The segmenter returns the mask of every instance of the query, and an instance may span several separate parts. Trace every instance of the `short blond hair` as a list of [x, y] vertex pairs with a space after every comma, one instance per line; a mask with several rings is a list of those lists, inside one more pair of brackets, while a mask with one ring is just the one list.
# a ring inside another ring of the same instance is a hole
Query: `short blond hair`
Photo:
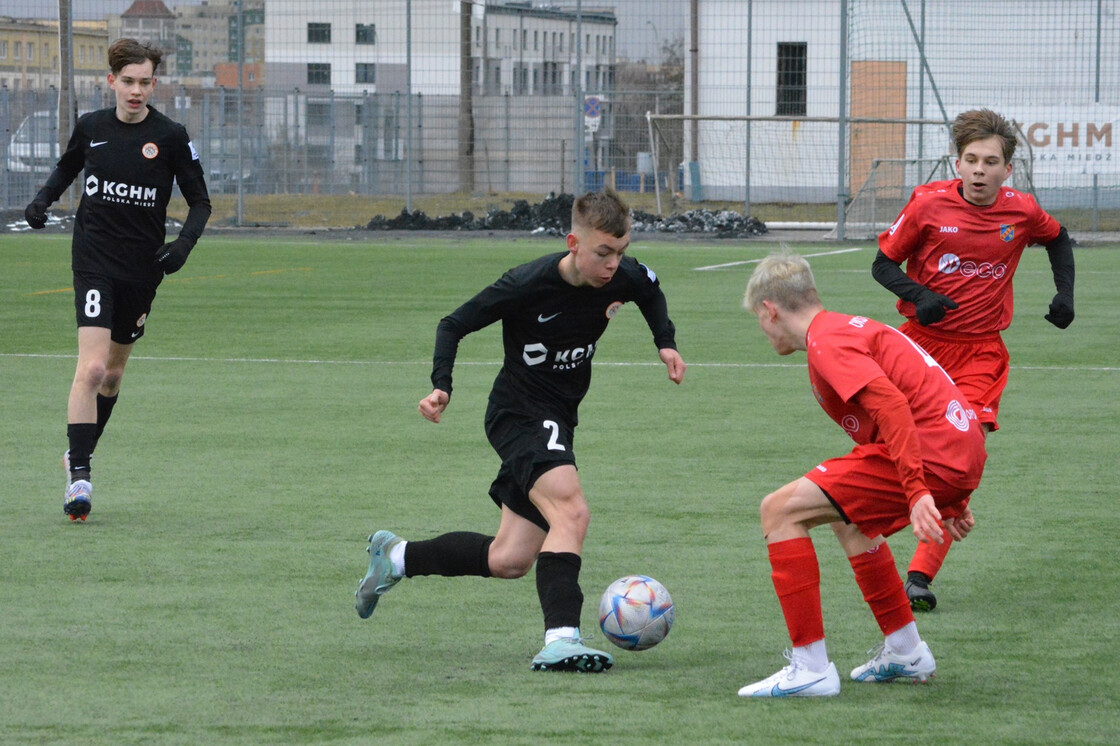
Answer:
[[742, 306], [753, 313], [757, 313], [765, 299], [791, 311], [796, 311], [807, 306], [820, 305], [814, 277], [808, 262], [801, 256], [784, 247], [761, 260], [749, 279]]

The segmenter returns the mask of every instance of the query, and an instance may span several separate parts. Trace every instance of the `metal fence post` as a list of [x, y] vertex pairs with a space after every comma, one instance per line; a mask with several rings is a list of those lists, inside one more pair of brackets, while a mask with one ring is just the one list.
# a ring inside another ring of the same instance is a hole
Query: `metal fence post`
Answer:
[[848, 0], [840, 0], [839, 63], [838, 119], [837, 188], [837, 221], [836, 236], [838, 240], [845, 240], [845, 215], [848, 192], [846, 165], [847, 100], [848, 46]]

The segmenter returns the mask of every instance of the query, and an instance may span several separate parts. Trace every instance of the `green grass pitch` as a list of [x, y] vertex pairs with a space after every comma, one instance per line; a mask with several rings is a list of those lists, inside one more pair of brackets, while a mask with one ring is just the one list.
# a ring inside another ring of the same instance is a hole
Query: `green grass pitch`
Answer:
[[[597, 350], [593, 386], [582, 407], [576, 454], [594, 517], [585, 548], [583, 630], [605, 646], [594, 617], [598, 596], [615, 577], [640, 571], [664, 582], [676, 602], [676, 625], [664, 644], [639, 654], [617, 650], [614, 670], [600, 676], [533, 673], [528, 666], [543, 637], [533, 576], [514, 581], [426, 578], [404, 581], [364, 623], [353, 610], [353, 592], [366, 567], [365, 535], [381, 527], [415, 539], [457, 529], [493, 532], [499, 515], [485, 493], [498, 465], [481, 429], [485, 401], [502, 350], [496, 326], [463, 340], [452, 403], [438, 427], [420, 418], [416, 403], [430, 391], [430, 359], [437, 321], [510, 266], [563, 247], [559, 239], [413, 238], [342, 240], [205, 237], [184, 270], [166, 281], [127, 371], [119, 404], [94, 461], [94, 511], [86, 524], [71, 524], [61, 512], [66, 401], [76, 356], [68, 237], [20, 235], [0, 243], [0, 508], [0, 744], [856, 743], [1079, 744], [1120, 742], [1116, 703], [1120, 697], [1116, 463], [1120, 391], [1119, 247], [1078, 250], [1077, 322], [1061, 332], [1041, 319], [1053, 292], [1045, 252], [1029, 249], [1016, 276], [1017, 318], [1005, 337], [1014, 363], [983, 483], [974, 498], [978, 529], [952, 553], [936, 586], [940, 607], [917, 620], [940, 665], [930, 686], [848, 684], [830, 701], [744, 702], [735, 690], [778, 669], [788, 640], [772, 587], [756, 509], [762, 496], [851, 444], [818, 408], [808, 389], [803, 355], [777, 358], [740, 302], [749, 272], [774, 243], [635, 240], [630, 252], [659, 273], [689, 371], [682, 387], [669, 383], [639, 312], [630, 305], [615, 318]], [[825, 620], [831, 656], [844, 676], [880, 638], [831, 531], [817, 529]], [[796, 246], [810, 258], [827, 307], [898, 323], [890, 296], [870, 278], [873, 244]], [[890, 541], [900, 567], [909, 559], [915, 540], [905, 532]]]

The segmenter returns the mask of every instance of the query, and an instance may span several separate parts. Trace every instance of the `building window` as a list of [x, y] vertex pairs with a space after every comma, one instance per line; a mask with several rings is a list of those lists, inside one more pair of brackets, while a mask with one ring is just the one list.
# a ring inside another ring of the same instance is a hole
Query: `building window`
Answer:
[[331, 43], [331, 23], [307, 23], [307, 43]]
[[805, 116], [807, 112], [807, 43], [777, 43], [777, 69], [776, 116]]
[[307, 85], [329, 85], [331, 82], [331, 67], [330, 63], [307, 63]]
[[355, 82], [361, 84], [376, 84], [376, 75], [375, 77], [376, 65], [373, 63], [356, 63]]
[[15, 41], [13, 44], [13, 59], [18, 60], [22, 58], [22, 41]]
[[315, 127], [322, 127], [331, 125], [331, 106], [329, 102], [308, 102], [306, 106], [306, 114], [308, 126]]
[[501, 39], [500, 34], [501, 28], [494, 28], [494, 41], [496, 49], [500, 49]]
[[0, 40], [0, 59], [6, 59], [8, 55], [8, 40]]
[[539, 31], [534, 30], [533, 47], [533, 51], [539, 51]]
[[359, 45], [372, 45], [376, 43], [376, 24], [356, 24], [355, 43]]

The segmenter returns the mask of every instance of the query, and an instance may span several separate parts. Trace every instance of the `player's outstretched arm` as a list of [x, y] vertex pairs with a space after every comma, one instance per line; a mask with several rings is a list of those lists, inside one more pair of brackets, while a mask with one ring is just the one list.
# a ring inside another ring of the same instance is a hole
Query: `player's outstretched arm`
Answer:
[[678, 351], [672, 348], [663, 348], [659, 350], [659, 356], [665, 365], [668, 373], [669, 379], [677, 384], [681, 383], [685, 374], [686, 366]]
[[946, 296], [936, 293], [907, 276], [900, 266], [879, 250], [872, 266], [872, 274], [874, 279], [902, 300], [915, 304], [915, 314], [920, 325], [927, 326], [943, 319], [947, 310], [958, 309], [958, 304]]
[[439, 423], [441, 420], [441, 415], [448, 405], [449, 397], [448, 393], [440, 389], [434, 389], [430, 394], [419, 402], [419, 410], [424, 418], [434, 423]]

